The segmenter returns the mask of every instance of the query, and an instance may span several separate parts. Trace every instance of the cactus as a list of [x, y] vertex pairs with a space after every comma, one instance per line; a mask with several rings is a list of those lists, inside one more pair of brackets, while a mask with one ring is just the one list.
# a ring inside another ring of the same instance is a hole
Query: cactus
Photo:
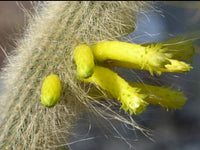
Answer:
[[[72, 133], [72, 128], [74, 123], [78, 119], [85, 108], [89, 109], [90, 105], [86, 102], [90, 98], [87, 93], [87, 89], [83, 89], [76, 78], [75, 65], [72, 60], [73, 49], [80, 44], [92, 45], [103, 40], [117, 40], [126, 35], [134, 30], [134, 19], [140, 11], [150, 6], [148, 2], [94, 2], [90, 1], [82, 2], [69, 2], [45, 2], [38, 5], [35, 16], [30, 21], [24, 34], [24, 38], [18, 41], [14, 54], [9, 56], [9, 62], [4, 68], [1, 77], [3, 78], [7, 88], [4, 94], [0, 96], [1, 103], [6, 105], [1, 106], [0, 143], [0, 149], [5, 150], [40, 150], [57, 149], [58, 145], [64, 145]], [[40, 93], [43, 81], [49, 74], [57, 74], [61, 80], [62, 90], [61, 96], [58, 104], [52, 108], [47, 108], [42, 105], [40, 101]], [[130, 122], [130, 124], [136, 127], [135, 123]], [[123, 119], [122, 120], [127, 123], [129, 122]]]

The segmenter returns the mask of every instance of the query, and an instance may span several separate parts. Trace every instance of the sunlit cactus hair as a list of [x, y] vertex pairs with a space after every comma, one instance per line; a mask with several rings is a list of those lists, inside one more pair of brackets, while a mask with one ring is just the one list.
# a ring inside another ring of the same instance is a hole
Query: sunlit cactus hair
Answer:
[[[139, 2], [111, 1], [113, 2], [73, 1], [63, 2], [59, 2], [43, 2], [38, 4], [35, 8], [35, 13], [27, 26], [23, 38], [17, 41], [17, 47], [8, 58], [7, 64], [3, 69], [1, 76], [6, 86], [4, 93], [0, 99], [1, 104], [0, 111], [1, 115], [0, 134], [0, 149], [9, 150], [40, 150], [57, 149], [60, 145], [64, 145], [72, 134], [73, 125], [78, 119], [84, 110], [89, 110], [96, 114], [105, 117], [112, 117], [140, 129], [144, 132], [132, 119], [127, 120], [117, 112], [113, 111], [104, 101], [94, 101], [98, 95], [87, 94], [89, 88], [76, 79], [76, 67], [72, 59], [73, 50], [77, 45], [82, 44], [91, 45], [100, 41], [107, 40], [118, 40], [122, 37], [134, 31], [135, 25], [135, 19], [139, 13], [143, 13], [151, 7], [150, 2]], [[58, 104], [52, 108], [47, 108], [42, 105], [40, 99], [40, 93], [42, 84], [45, 78], [51, 74], [57, 74], [61, 80], [62, 88], [61, 97]], [[118, 103], [114, 101], [109, 101], [110, 106], [115, 105], [120, 107]], [[105, 107], [108, 111], [105, 113]], [[98, 92], [101, 93], [100, 89]]]

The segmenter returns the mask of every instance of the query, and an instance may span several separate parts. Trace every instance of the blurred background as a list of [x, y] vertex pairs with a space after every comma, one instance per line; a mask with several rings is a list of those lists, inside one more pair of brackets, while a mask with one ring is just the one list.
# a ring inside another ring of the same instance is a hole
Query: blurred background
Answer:
[[[173, 86], [177, 89], [180, 88], [188, 98], [188, 100], [182, 110], [177, 110], [173, 112], [169, 111], [167, 112], [158, 107], [149, 106], [146, 112], [138, 117], [133, 116], [137, 123], [150, 129], [153, 131], [154, 141], [151, 140], [143, 135], [140, 131], [133, 129], [124, 124], [117, 122], [113, 122], [114, 127], [119, 131], [118, 133], [101, 118], [97, 118], [91, 114], [87, 113], [83, 114], [83, 119], [78, 122], [76, 127], [74, 128], [76, 135], [71, 138], [70, 143], [66, 143], [71, 146], [65, 146], [69, 149], [78, 150], [128, 150], [132, 149], [141, 150], [200, 150], [200, 52], [200, 39], [195, 42], [196, 53], [193, 59], [193, 70], [185, 74], [164, 74], [159, 77], [151, 77], [148, 72], [139, 71], [120, 68], [114, 70], [127, 80], [140, 80], [150, 84], [159, 83], [159, 85], [168, 86]], [[187, 1], [181, 2], [156, 2], [154, 6], [157, 10], [145, 14], [141, 14], [137, 21], [136, 30], [127, 37], [133, 42], [140, 43], [164, 41], [177, 36], [185, 35], [187, 34], [189, 38], [196, 38], [200, 37], [200, 2], [191, 2]], [[3, 67], [3, 62], [6, 58], [6, 53], [10, 53], [15, 46], [13, 41], [17, 38], [21, 38], [24, 30], [23, 27], [27, 20], [24, 13], [22, 10], [23, 7], [32, 13], [34, 10], [30, 1], [19, 2], [11, 1], [0, 1], [0, 67]], [[0, 80], [0, 92], [3, 92], [3, 84]], [[125, 136], [126, 140], [120, 139], [119, 135]], [[4, 52], [1, 48], [5, 50]]]

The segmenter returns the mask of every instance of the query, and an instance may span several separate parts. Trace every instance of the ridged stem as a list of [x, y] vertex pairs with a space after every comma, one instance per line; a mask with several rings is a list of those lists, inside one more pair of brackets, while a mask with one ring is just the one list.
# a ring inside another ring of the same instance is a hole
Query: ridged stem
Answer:
[[[90, 45], [103, 40], [116, 40], [129, 33], [134, 30], [134, 20], [136, 14], [147, 4], [140, 2], [94, 2], [90, 1], [80, 2], [67, 2], [47, 2], [38, 7], [38, 11], [32, 19], [29, 24], [22, 40], [17, 41], [17, 46], [15, 51], [15, 55], [10, 56], [11, 63], [6, 66], [1, 77], [4, 78], [7, 88], [5, 93], [0, 100], [6, 104], [6, 109], [2, 109], [2, 115], [6, 114], [4, 120], [0, 126], [0, 149], [17, 150], [40, 150], [57, 149], [56, 146], [64, 144], [73, 133], [72, 131], [73, 125], [82, 112], [83, 107], [80, 102], [87, 100], [87, 94], [78, 83], [75, 74], [75, 65], [72, 60], [72, 54], [75, 47], [79, 44], [84, 43]], [[52, 73], [57, 74], [61, 80], [63, 89], [60, 101], [54, 108], [45, 108], [40, 101], [40, 90], [45, 77]]]

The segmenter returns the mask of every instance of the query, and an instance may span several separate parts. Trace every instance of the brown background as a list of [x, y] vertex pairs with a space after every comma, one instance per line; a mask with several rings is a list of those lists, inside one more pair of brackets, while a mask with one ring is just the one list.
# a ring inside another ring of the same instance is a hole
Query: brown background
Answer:
[[[16, 38], [20, 38], [21, 34], [23, 31], [23, 26], [26, 18], [24, 13], [21, 7], [22, 7], [21, 5], [28, 10], [30, 11], [34, 10], [32, 8], [31, 2], [27, 1], [0, 1], [0, 47], [1, 47], [8, 52], [13, 49], [15, 45], [14, 42]], [[2, 67], [3, 60], [5, 59], [5, 56], [1, 49], [0, 50], [0, 67]]]

